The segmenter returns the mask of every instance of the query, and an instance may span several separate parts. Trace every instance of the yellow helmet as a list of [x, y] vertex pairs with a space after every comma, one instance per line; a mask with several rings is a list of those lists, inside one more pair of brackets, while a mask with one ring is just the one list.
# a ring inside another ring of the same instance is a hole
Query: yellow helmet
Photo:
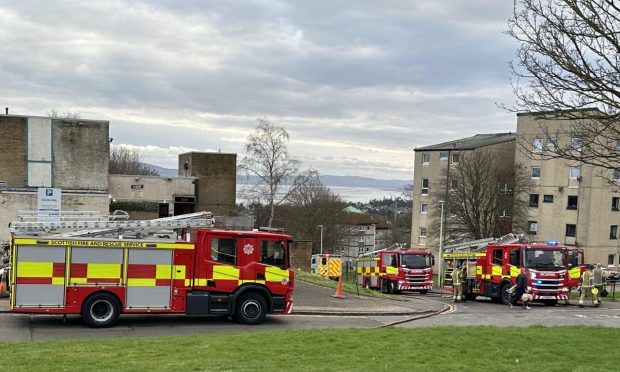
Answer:
[[591, 292], [593, 293], [591, 294], [597, 295], [599, 291], [597, 288], [593, 288]]

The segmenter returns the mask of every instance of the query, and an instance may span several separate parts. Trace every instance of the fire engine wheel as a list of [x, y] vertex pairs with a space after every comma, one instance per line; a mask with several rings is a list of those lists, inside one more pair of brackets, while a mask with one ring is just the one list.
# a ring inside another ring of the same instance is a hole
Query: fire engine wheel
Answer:
[[109, 327], [114, 325], [118, 320], [120, 313], [120, 305], [116, 297], [108, 293], [99, 293], [90, 296], [83, 304], [82, 313], [82, 317], [88, 326], [96, 328]]
[[420, 290], [420, 292], [418, 293], [423, 294], [427, 294], [428, 292], [428, 290]]
[[558, 302], [557, 300], [546, 300], [542, 302], [545, 304], [543, 305], [548, 306], [556, 306]]
[[246, 293], [239, 298], [236, 304], [235, 318], [239, 323], [253, 325], [260, 324], [265, 320], [267, 313], [267, 305], [265, 300], [261, 295], [254, 293]]
[[501, 289], [500, 290], [500, 295], [501, 303], [505, 305], [509, 305], [507, 304], [511, 303], [511, 295], [508, 291], [510, 287], [510, 285], [506, 283], [507, 284], [502, 285]]

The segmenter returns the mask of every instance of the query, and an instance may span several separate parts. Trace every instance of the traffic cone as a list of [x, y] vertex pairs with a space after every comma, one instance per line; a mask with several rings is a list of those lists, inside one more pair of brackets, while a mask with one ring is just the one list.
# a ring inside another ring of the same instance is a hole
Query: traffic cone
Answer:
[[342, 284], [342, 275], [340, 275], [337, 286], [336, 293], [331, 297], [340, 298], [347, 298], [343, 295]]

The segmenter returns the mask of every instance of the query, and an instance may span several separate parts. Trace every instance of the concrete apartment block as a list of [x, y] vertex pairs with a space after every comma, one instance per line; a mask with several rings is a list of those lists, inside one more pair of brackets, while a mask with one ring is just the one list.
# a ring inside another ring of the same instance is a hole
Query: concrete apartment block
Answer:
[[[534, 241], [556, 240], [571, 245], [575, 245], [585, 248], [587, 263], [599, 263], [618, 269], [620, 243], [617, 233], [613, 236], [614, 225], [617, 232], [620, 221], [620, 212], [617, 207], [620, 194], [617, 187], [610, 185], [600, 177], [601, 173], [610, 176], [612, 171], [598, 168], [575, 161], [569, 161], [562, 159], [545, 159], [536, 156], [536, 152], [541, 143], [553, 147], [553, 142], [562, 147], [571, 145], [575, 141], [570, 134], [571, 121], [544, 115], [540, 113], [517, 114], [517, 132], [519, 144], [515, 160], [526, 165], [538, 177], [532, 177], [532, 187], [528, 212], [529, 218], [528, 237]], [[534, 150], [529, 156], [526, 150]], [[583, 115], [587, 118], [587, 111], [583, 111]]]

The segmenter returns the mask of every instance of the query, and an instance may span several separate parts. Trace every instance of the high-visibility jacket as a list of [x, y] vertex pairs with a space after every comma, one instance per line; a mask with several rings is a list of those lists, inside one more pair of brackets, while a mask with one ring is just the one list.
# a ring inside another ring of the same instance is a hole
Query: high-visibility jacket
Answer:
[[586, 270], [582, 275], [581, 282], [581, 286], [584, 287], [591, 287], [592, 285], [592, 272], [588, 270]]
[[461, 285], [462, 284], [461, 273], [461, 269], [454, 269], [452, 273], [452, 276], [453, 286]]

